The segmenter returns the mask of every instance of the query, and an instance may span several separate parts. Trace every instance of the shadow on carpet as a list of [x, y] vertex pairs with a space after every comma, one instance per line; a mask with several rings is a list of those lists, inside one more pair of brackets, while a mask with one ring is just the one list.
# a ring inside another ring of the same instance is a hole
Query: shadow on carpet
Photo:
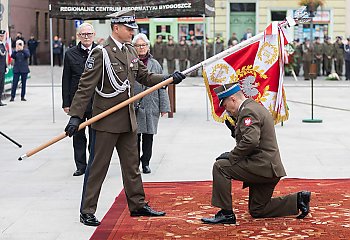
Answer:
[[241, 183], [233, 181], [233, 191], [234, 209], [237, 219], [237, 225], [211, 225], [201, 224], [200, 218], [215, 214], [218, 209], [210, 206], [212, 181], [198, 182], [177, 182], [155, 183], [144, 183], [147, 200], [154, 209], [166, 211], [166, 217], [143, 217], [131, 218], [127, 207], [125, 193], [122, 191], [95, 231], [91, 238], [93, 240], [118, 240], [122, 239], [129, 240], [184, 239], [197, 240], [208, 239], [212, 240], [217, 239], [326, 239], [350, 239], [350, 179], [324, 180], [282, 179], [275, 190], [274, 196], [282, 195], [303, 190], [308, 190], [312, 192], [310, 208], [310, 213], [304, 220], [299, 220], [293, 217], [254, 219], [248, 213], [248, 189], [242, 189]]

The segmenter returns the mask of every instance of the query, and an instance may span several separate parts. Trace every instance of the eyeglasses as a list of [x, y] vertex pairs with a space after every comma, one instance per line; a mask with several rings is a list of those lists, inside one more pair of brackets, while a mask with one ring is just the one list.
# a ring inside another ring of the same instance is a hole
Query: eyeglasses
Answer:
[[89, 38], [93, 36], [95, 34], [93, 33], [80, 33], [78, 34], [82, 37], [86, 37], [84, 38], [88, 37]]
[[144, 48], [148, 46], [148, 44], [142, 44], [138, 45], [134, 45], [135, 48]]

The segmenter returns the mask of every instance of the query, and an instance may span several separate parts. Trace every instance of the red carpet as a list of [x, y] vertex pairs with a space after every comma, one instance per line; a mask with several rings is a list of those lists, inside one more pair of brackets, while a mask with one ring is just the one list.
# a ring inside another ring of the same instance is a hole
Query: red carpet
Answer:
[[275, 191], [275, 196], [305, 190], [312, 191], [311, 206], [311, 212], [308, 217], [303, 220], [298, 220], [294, 216], [281, 218], [254, 219], [249, 215], [247, 207], [248, 195], [247, 189], [242, 190], [239, 182], [233, 181], [234, 208], [237, 218], [237, 225], [206, 225], [201, 223], [200, 218], [216, 213], [218, 209], [210, 207], [211, 191], [211, 182], [180, 182], [158, 183], [144, 183], [145, 192], [150, 205], [157, 210], [164, 210], [168, 214], [164, 217], [154, 218], [145, 217], [131, 218], [126, 203], [124, 191], [117, 197], [114, 203], [91, 238], [93, 240], [118, 240], [123, 239], [127, 240], [182, 239], [198, 240], [207, 239], [313, 239], [350, 239], [350, 179], [325, 180], [284, 179], [278, 185]]

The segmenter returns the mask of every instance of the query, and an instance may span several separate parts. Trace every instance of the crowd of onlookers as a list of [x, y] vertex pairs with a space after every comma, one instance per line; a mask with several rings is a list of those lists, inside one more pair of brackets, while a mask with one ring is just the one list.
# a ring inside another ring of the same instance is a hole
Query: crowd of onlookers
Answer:
[[293, 69], [296, 75], [299, 75], [302, 66], [303, 69], [303, 75], [305, 80], [310, 80], [310, 68], [312, 71], [311, 65], [312, 63], [316, 64], [315, 77], [320, 76], [328, 76], [335, 73], [340, 80], [344, 74], [344, 62], [345, 64], [345, 80], [350, 80], [350, 37], [348, 37], [346, 43], [341, 36], [337, 36], [333, 42], [330, 37], [326, 36], [322, 44], [319, 37], [315, 37], [313, 42], [306, 38], [302, 43], [299, 39], [295, 39], [291, 45], [293, 50], [291, 54], [292, 58], [290, 58], [292, 63]]

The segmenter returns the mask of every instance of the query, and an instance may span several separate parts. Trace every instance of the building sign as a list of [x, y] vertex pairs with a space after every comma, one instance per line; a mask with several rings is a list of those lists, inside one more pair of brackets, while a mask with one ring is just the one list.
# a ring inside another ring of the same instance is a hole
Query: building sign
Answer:
[[134, 1], [126, 0], [118, 1], [112, 0], [90, 1], [79, 1], [57, 0], [50, 0], [49, 5], [50, 17], [54, 18], [77, 19], [105, 19], [106, 15], [123, 10], [135, 10], [137, 18], [166, 17], [178, 17], [185, 16], [183, 17], [208, 16], [214, 16], [215, 12], [214, 4], [214, 0], [186, 0], [182, 1], [174, 0], [152, 0], [148, 1], [140, 0], [132, 0]]
[[322, 23], [330, 23], [330, 11], [317, 11], [315, 17], [313, 18], [313, 22]]

